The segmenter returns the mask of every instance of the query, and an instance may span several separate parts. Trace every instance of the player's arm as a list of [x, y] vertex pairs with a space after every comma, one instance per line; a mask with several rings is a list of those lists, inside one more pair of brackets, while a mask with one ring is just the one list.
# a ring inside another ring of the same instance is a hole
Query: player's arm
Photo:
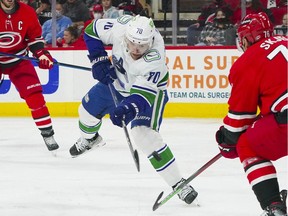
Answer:
[[89, 53], [88, 57], [90, 60], [92, 67], [92, 71], [94, 79], [96, 79], [104, 84], [112, 83], [117, 77], [116, 74], [114, 67], [113, 67], [106, 51], [103, 43], [99, 36], [98, 31], [104, 31], [105, 29], [104, 27], [98, 26], [99, 30], [97, 30], [97, 21], [92, 21], [86, 28], [84, 32], [84, 40], [86, 44]]
[[53, 59], [49, 52], [44, 47], [44, 40], [42, 36], [42, 29], [35, 12], [32, 7], [29, 12], [29, 16], [30, 20], [29, 27], [27, 31], [27, 38], [29, 50], [33, 53], [33, 56], [37, 58], [39, 60], [38, 64], [40, 68], [45, 69], [51, 69], [53, 66]]
[[229, 110], [227, 115], [223, 121], [224, 125], [220, 127], [216, 134], [216, 140], [221, 153], [224, 157], [232, 159], [238, 157], [236, 147], [238, 140], [242, 133], [244, 133], [249, 126], [256, 120], [257, 116], [258, 94], [257, 85], [253, 79], [246, 79], [244, 74], [249, 75], [249, 73], [235, 73], [232, 69], [229, 76], [230, 82], [232, 84], [231, 95], [228, 102], [229, 106]]
[[95, 20], [88, 25], [85, 29], [84, 34], [84, 39], [88, 49], [89, 55], [91, 57], [103, 56], [106, 55], [107, 57], [107, 53], [105, 50], [104, 45], [113, 45], [114, 36], [115, 37], [119, 37], [119, 34], [123, 34], [124, 29], [126, 24], [131, 18], [132, 20], [132, 16], [122, 16], [121, 18], [117, 19], [101, 19]]

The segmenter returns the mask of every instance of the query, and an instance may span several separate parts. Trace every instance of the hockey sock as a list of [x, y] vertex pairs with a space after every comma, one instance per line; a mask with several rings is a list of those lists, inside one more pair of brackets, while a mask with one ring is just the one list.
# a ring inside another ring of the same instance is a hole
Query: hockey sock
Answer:
[[174, 156], [169, 147], [168, 147], [166, 143], [162, 148], [158, 150], [153, 152], [148, 158], [150, 162], [154, 168], [172, 188], [173, 184], [174, 185], [181, 179], [180, 174], [177, 167]]
[[37, 93], [31, 95], [26, 98], [25, 99], [27, 104], [31, 111], [32, 116], [36, 125], [40, 131], [43, 131], [52, 130], [52, 123], [51, 119], [50, 114], [46, 105], [43, 95], [41, 93]]
[[94, 136], [99, 130], [102, 124], [102, 121], [98, 121], [97, 124], [93, 125], [89, 125], [85, 124], [79, 120], [79, 127], [83, 135], [84, 133], [85, 135], [84, 137], [90, 138], [89, 135], [92, 134]]
[[262, 159], [263, 158], [254, 157], [256, 158], [249, 158], [243, 161], [244, 169], [250, 184], [263, 210], [273, 202], [280, 202], [281, 200], [279, 192], [279, 186], [276, 174], [276, 170], [271, 161]]
[[270, 179], [259, 183], [252, 187], [253, 190], [263, 210], [272, 203], [275, 202], [281, 202], [281, 200], [279, 192], [279, 187], [277, 179]]
[[86, 139], [90, 139], [92, 138], [97, 134], [101, 127], [102, 123], [102, 119], [91, 115], [83, 106], [81, 103], [78, 109], [79, 117], [79, 127], [82, 137]]

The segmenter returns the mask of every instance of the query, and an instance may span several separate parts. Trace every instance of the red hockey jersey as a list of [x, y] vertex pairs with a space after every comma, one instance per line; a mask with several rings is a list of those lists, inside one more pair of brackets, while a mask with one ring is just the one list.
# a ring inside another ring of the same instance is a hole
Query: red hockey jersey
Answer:
[[[25, 4], [16, 1], [16, 11], [12, 14], [7, 14], [2, 10], [0, 10], [0, 52], [3, 53], [13, 54], [20, 55], [27, 55], [27, 46], [33, 52], [39, 49], [44, 48], [44, 42], [42, 36], [42, 29], [37, 17], [36, 13], [33, 8]], [[0, 58], [0, 63], [3, 67], [15, 64], [20, 59], [16, 58], [6, 57], [2, 55]]]
[[232, 132], [242, 132], [245, 130], [255, 121], [258, 107], [262, 115], [265, 115], [282, 111], [288, 108], [287, 101], [288, 96], [287, 89], [287, 69], [288, 53], [287, 46], [288, 38], [284, 36], [274, 36], [267, 39], [265, 39], [249, 47], [247, 51], [235, 62], [231, 68], [229, 76], [229, 81], [232, 87], [231, 91], [231, 95], [228, 102], [229, 106], [229, 110], [228, 114], [224, 119], [224, 127]]

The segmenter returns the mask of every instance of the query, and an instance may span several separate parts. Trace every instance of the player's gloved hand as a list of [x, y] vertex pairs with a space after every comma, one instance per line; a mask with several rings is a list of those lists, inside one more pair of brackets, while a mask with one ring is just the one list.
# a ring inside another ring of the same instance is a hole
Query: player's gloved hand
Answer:
[[39, 60], [38, 64], [39, 68], [44, 69], [51, 69], [53, 66], [53, 59], [49, 52], [50, 51], [48, 51], [44, 49], [39, 49], [41, 50], [38, 50], [33, 53], [34, 57], [35, 57]]
[[108, 57], [109, 56], [100, 56], [95, 58], [91, 58], [88, 56], [89, 57], [92, 64], [92, 71], [94, 79], [96, 79], [102, 83], [106, 85], [109, 83], [113, 83], [116, 78], [117, 80], [117, 77], [116, 72], [114, 67], [111, 63]]
[[233, 159], [238, 157], [237, 149], [236, 148], [236, 144], [232, 144], [234, 143], [228, 140], [230, 139], [225, 135], [225, 130], [227, 130], [223, 127], [225, 126], [221, 126], [218, 131], [217, 131], [215, 136], [216, 138], [217, 144], [218, 142], [218, 147], [222, 156], [226, 158]]
[[139, 110], [136, 104], [132, 102], [133, 103], [125, 102], [125, 99], [123, 102], [118, 105], [112, 113], [110, 113], [110, 118], [113, 124], [118, 126], [120, 127], [124, 126], [122, 125], [122, 121], [124, 121], [126, 125], [135, 118], [136, 115], [138, 114]]

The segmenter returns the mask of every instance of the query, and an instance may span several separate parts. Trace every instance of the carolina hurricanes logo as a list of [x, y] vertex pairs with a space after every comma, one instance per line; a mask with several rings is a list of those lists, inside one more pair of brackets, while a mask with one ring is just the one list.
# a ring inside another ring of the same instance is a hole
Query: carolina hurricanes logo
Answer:
[[15, 32], [0, 32], [0, 48], [11, 48], [17, 46], [20, 42], [21, 44], [22, 39], [21, 35], [19, 34], [21, 33]]

